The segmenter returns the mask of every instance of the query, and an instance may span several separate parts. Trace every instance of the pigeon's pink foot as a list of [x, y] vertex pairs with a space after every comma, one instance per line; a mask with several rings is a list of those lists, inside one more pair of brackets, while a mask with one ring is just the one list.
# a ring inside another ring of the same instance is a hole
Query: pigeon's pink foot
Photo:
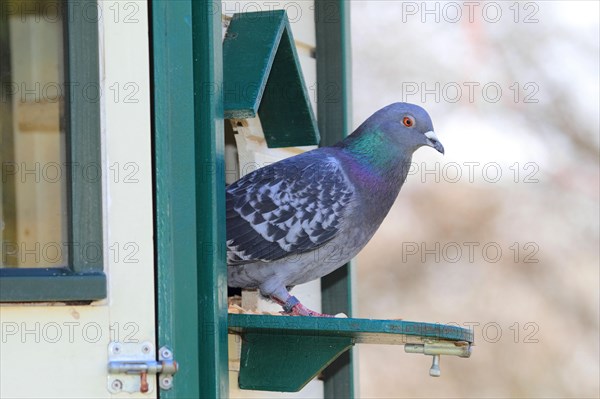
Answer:
[[282, 313], [293, 316], [299, 316], [322, 317], [335, 317], [332, 315], [319, 313], [312, 310], [306, 307], [295, 297], [290, 295], [287, 300], [283, 302], [274, 297], [272, 298], [282, 306], [284, 310]]

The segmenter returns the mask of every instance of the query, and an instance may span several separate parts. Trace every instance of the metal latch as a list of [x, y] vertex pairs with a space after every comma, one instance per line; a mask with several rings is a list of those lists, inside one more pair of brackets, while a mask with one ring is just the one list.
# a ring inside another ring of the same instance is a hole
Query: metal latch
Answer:
[[108, 349], [109, 354], [108, 371], [109, 375], [108, 380], [108, 390], [112, 393], [127, 392], [132, 393], [137, 392], [146, 393], [154, 391], [153, 379], [148, 379], [148, 374], [154, 374], [158, 376], [158, 382], [161, 389], [168, 390], [172, 388], [173, 384], [173, 375], [178, 371], [178, 364], [173, 359], [173, 353], [168, 347], [164, 346], [159, 349], [159, 360], [155, 361], [155, 353], [153, 344], [149, 342], [135, 343], [130, 343], [110, 342]]
[[440, 359], [440, 355], [452, 355], [467, 358], [471, 356], [471, 346], [468, 342], [460, 341], [455, 342], [445, 341], [433, 341], [431, 342], [426, 342], [423, 344], [405, 344], [404, 347], [406, 353], [420, 353], [433, 356], [433, 361], [429, 373], [430, 376], [434, 377], [438, 377], [442, 374], [439, 365]]

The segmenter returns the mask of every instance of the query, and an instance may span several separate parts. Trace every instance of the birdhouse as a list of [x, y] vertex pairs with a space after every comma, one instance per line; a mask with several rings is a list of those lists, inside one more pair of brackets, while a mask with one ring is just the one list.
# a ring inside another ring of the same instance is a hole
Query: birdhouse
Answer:
[[[256, 168], [303, 151], [303, 146], [318, 144], [320, 136], [325, 143], [336, 142], [348, 130], [346, 100], [318, 102], [320, 133], [316, 123], [301, 64], [296, 48], [317, 47], [309, 53], [326, 55], [338, 50], [328, 41], [307, 44], [295, 40], [285, 10], [238, 13], [227, 19], [228, 24], [223, 43], [224, 113], [229, 122], [226, 126], [226, 142], [231, 144], [225, 155], [227, 172], [237, 172], [231, 182]], [[306, 395], [312, 395], [319, 390], [311, 381], [319, 374], [325, 375], [325, 383], [343, 390], [346, 396], [351, 396], [351, 347], [356, 344], [403, 344], [407, 353], [423, 353], [433, 357], [430, 375], [439, 376], [439, 355], [470, 356], [471, 332], [457, 327], [397, 320], [376, 320], [349, 318], [282, 317], [260, 313], [278, 310], [279, 306], [260, 299], [258, 293], [242, 292], [242, 306], [247, 312], [229, 314], [229, 332], [241, 338], [230, 340], [230, 363], [235, 365], [229, 380], [244, 390], [297, 392], [303, 388]], [[339, 298], [350, 298], [349, 279], [349, 264], [324, 279], [322, 293], [320, 284], [307, 283], [310, 287], [299, 286], [303, 297], [318, 298], [323, 308], [351, 313], [350, 302]], [[330, 40], [341, 35], [339, 24], [333, 31], [327, 33]], [[328, 370], [341, 370], [335, 379]], [[340, 88], [343, 84], [343, 76], [336, 76]], [[331, 123], [333, 115], [338, 115], [337, 123]], [[332, 71], [323, 66], [323, 74]], [[321, 29], [332, 28], [322, 23]]]

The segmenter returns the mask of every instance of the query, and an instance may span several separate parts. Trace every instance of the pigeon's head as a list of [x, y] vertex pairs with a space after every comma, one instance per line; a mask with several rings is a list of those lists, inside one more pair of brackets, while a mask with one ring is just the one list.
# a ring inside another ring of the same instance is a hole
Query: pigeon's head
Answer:
[[404, 150], [414, 151], [422, 146], [429, 146], [444, 154], [444, 148], [438, 139], [434, 131], [432, 121], [426, 110], [417, 105], [399, 102], [387, 106], [381, 109], [371, 116], [363, 125], [361, 130], [369, 132], [379, 132], [385, 135], [388, 142], [395, 145]]

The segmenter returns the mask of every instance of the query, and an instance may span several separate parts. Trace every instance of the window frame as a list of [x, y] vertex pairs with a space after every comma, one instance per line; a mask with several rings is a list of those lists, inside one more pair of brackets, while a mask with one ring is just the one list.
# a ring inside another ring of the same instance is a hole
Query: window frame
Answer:
[[[100, 120], [99, 52], [98, 25], [100, 14], [96, 0], [76, 0], [69, 0], [64, 3], [63, 13], [65, 52], [65, 127], [67, 131], [67, 187], [68, 209], [68, 266], [60, 268], [0, 268], [0, 302], [70, 302], [87, 303], [107, 297], [107, 280], [103, 270], [104, 259], [102, 204], [102, 183]], [[81, 167], [94, 167], [98, 174], [92, 178], [81, 179]], [[82, 249], [92, 245], [98, 253], [94, 258], [86, 255]]]

